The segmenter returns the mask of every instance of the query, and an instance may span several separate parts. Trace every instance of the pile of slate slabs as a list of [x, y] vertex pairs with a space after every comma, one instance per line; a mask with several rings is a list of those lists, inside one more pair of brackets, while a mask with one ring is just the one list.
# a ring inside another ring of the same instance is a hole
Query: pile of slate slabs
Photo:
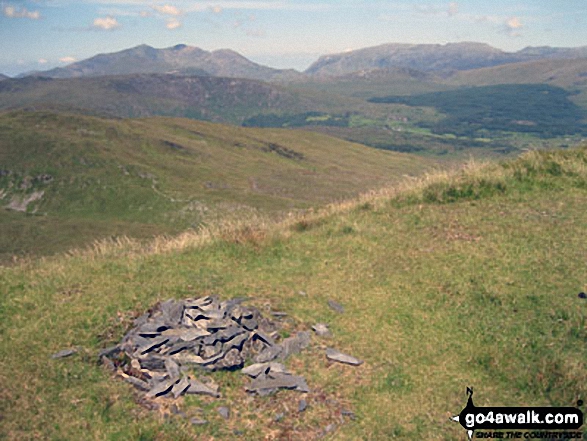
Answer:
[[[134, 327], [123, 338], [119, 345], [100, 351], [101, 361], [138, 389], [145, 392], [148, 398], [163, 397], [177, 398], [185, 394], [194, 394], [220, 397], [218, 386], [203, 375], [206, 371], [227, 370], [241, 370], [252, 379], [246, 389], [251, 393], [263, 396], [282, 389], [310, 392], [304, 378], [290, 373], [284, 365], [278, 362], [308, 346], [310, 342], [310, 334], [303, 331], [276, 344], [277, 330], [275, 324], [263, 317], [257, 308], [244, 306], [242, 299], [223, 301], [209, 296], [195, 299], [167, 300], [135, 320]], [[253, 360], [254, 364], [242, 369], [247, 360]]]

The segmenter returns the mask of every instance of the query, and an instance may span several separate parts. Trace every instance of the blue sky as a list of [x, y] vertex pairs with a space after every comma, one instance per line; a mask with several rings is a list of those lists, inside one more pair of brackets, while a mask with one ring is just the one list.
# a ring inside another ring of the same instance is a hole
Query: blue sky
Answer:
[[254, 61], [274, 67], [304, 69], [320, 55], [388, 43], [442, 43], [464, 41], [484, 42], [511, 52], [527, 46], [587, 46], [587, 0], [536, 0], [530, 1], [502, 0], [421, 1], [299, 0], [163, 0], [0, 0], [0, 72], [10, 75], [32, 70], [43, 70], [68, 64], [100, 53], [113, 52], [145, 43], [160, 48], [182, 43], [210, 50], [225, 48], [236, 50]]

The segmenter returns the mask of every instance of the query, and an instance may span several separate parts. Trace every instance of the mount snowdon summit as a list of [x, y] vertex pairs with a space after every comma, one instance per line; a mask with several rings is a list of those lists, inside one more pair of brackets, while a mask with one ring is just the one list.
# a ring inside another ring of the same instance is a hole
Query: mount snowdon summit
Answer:
[[101, 54], [63, 67], [41, 72], [35, 72], [33, 75], [54, 78], [94, 77], [109, 75], [150, 74], [167, 74], [209, 76], [252, 79], [265, 81], [293, 79], [302, 75], [293, 69], [285, 70], [274, 69], [254, 63], [238, 53], [228, 49], [222, 49], [209, 52], [199, 48], [183, 44], [179, 44], [175, 46], [163, 49], [157, 49], [147, 45], [143, 45], [113, 53]]

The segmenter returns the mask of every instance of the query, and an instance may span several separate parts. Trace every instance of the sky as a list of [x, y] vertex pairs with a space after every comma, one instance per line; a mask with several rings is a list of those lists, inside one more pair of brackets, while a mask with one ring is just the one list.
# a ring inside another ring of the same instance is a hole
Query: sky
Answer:
[[195, 0], [0, 0], [0, 72], [12, 76], [25, 72], [62, 66], [102, 53], [114, 52], [143, 44], [161, 48], [185, 44], [208, 50], [227, 48], [235, 50], [253, 61], [273, 67], [303, 70], [320, 56], [387, 43], [428, 43], [440, 44], [465, 41], [483, 42], [507, 51], [514, 51], [529, 46], [577, 47], [587, 45], [587, 0], [470, 0], [448, 1], [404, 0], [393, 1], [329, 0]]

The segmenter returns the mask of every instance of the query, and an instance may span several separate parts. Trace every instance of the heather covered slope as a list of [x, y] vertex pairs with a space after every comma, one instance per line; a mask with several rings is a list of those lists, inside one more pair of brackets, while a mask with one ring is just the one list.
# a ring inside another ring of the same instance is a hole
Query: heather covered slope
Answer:
[[[475, 404], [491, 406], [573, 406], [586, 396], [587, 304], [577, 293], [587, 290], [584, 243], [587, 229], [584, 207], [587, 202], [586, 149], [533, 153], [507, 164], [482, 167], [472, 165], [456, 175], [446, 174], [408, 184], [399, 192], [392, 191], [272, 226], [251, 225], [249, 229], [211, 231], [145, 246], [137, 244], [105, 245], [93, 251], [0, 270], [0, 395], [0, 435], [9, 439], [40, 438], [78, 439], [82, 431], [87, 439], [154, 440], [235, 439], [235, 432], [245, 439], [316, 439], [330, 425], [329, 439], [465, 440], [466, 432], [448, 418], [461, 410], [466, 402], [465, 387], [475, 387]], [[334, 338], [326, 341], [313, 337], [311, 348], [287, 363], [295, 372], [304, 374], [312, 392], [305, 396], [291, 390], [272, 397], [248, 399], [244, 390], [246, 379], [238, 373], [212, 373], [224, 396], [220, 399], [187, 399], [176, 402], [181, 411], [206, 418], [210, 423], [197, 427], [180, 417], [148, 411], [138, 404], [132, 386], [114, 378], [96, 362], [96, 353], [119, 340], [135, 314], [141, 313], [161, 299], [200, 296], [210, 292], [225, 298], [248, 297], [255, 307], [286, 312], [292, 329], [307, 329], [318, 321], [329, 323]], [[326, 363], [323, 352], [327, 344], [366, 360], [359, 368]], [[67, 359], [52, 360], [49, 355], [75, 345], [81, 352]], [[219, 406], [231, 406], [231, 418], [226, 422], [215, 409]], [[340, 315], [326, 306], [331, 298], [346, 308]], [[308, 400], [306, 412], [297, 412], [300, 397]], [[342, 407], [353, 412], [354, 420], [336, 410]]]
[[292, 210], [314, 207], [342, 198], [346, 198], [396, 180], [404, 174], [421, 172], [429, 163], [416, 157], [383, 152], [318, 134], [281, 130], [248, 129], [173, 118], [159, 118], [118, 120], [59, 113], [18, 111], [0, 114], [0, 254], [5, 259], [14, 254], [43, 254], [66, 249], [104, 236], [125, 234], [142, 237], [193, 227], [228, 216], [236, 217], [253, 211], [272, 216]]

